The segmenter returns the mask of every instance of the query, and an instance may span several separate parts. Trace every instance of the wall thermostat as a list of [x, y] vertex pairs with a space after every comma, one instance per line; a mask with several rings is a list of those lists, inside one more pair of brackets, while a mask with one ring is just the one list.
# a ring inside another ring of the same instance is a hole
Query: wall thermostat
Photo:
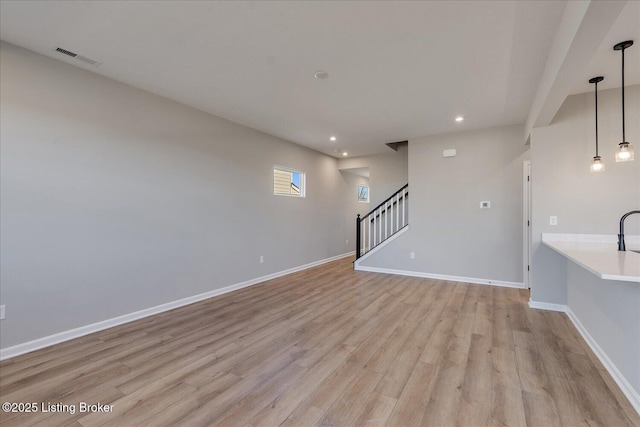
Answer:
[[445, 149], [447, 150], [443, 150], [443, 157], [447, 158], [448, 157], [455, 157], [456, 155], [456, 149]]
[[491, 201], [481, 201], [480, 204], [480, 208], [482, 209], [486, 209], [490, 208]]

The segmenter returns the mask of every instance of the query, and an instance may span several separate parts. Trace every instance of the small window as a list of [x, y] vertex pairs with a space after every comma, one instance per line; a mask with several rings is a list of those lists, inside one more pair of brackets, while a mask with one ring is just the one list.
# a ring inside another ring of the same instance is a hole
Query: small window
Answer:
[[274, 166], [273, 173], [273, 187], [274, 195], [282, 195], [300, 197], [305, 197], [305, 174], [299, 171], [279, 166]]
[[361, 202], [365, 203], [369, 203], [369, 187], [367, 186], [358, 186], [358, 201]]

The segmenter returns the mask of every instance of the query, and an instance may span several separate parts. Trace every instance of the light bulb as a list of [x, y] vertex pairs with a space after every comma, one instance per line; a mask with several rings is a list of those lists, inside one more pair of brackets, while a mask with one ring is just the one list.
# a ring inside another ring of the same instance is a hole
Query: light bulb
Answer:
[[618, 145], [615, 156], [616, 162], [625, 162], [634, 160], [634, 152], [633, 148], [631, 144], [627, 142], [623, 142]]
[[590, 171], [593, 172], [603, 172], [605, 168], [600, 156], [595, 156], [590, 166]]

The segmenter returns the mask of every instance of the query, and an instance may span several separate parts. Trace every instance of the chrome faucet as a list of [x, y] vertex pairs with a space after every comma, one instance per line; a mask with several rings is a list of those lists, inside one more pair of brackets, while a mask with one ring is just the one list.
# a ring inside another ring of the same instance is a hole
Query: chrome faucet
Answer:
[[620, 220], [620, 228], [618, 236], [618, 251], [624, 251], [626, 250], [625, 246], [624, 235], [624, 222], [627, 217], [633, 214], [640, 214], [640, 210], [635, 210], [627, 213], [622, 216]]

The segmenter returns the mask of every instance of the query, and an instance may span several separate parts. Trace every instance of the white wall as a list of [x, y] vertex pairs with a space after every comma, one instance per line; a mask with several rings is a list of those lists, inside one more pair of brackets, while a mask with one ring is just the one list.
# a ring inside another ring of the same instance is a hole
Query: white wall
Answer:
[[[409, 231], [362, 262], [362, 266], [508, 282], [522, 283], [522, 162], [528, 158], [528, 148], [521, 143], [522, 126], [506, 127], [425, 137], [409, 140]], [[442, 151], [451, 148], [458, 150], [455, 158], [443, 158]], [[480, 201], [491, 201], [491, 209], [479, 209]], [[415, 252], [415, 259], [410, 259], [409, 252]]]
[[[0, 50], [1, 106], [1, 304], [6, 304], [7, 316], [0, 324], [0, 347], [4, 348], [67, 330], [242, 282], [351, 251], [354, 242], [345, 243], [355, 226], [347, 221], [343, 203], [351, 191], [333, 158], [43, 56], [3, 43]], [[307, 198], [272, 196], [273, 164], [296, 168], [306, 172]], [[265, 255], [265, 264], [259, 264], [259, 255]]]
[[[532, 173], [532, 249], [533, 253], [531, 295], [532, 301], [567, 305], [567, 260], [539, 242], [543, 233], [618, 234], [619, 218], [626, 212], [640, 208], [640, 153], [636, 153], [636, 161], [615, 164], [614, 155], [616, 146], [621, 140], [621, 89], [599, 91], [599, 152], [605, 162], [606, 170], [602, 173], [589, 173], [590, 162], [595, 153], [595, 105], [593, 92], [568, 97], [550, 126], [533, 129], [531, 141]], [[637, 151], [640, 146], [640, 85], [625, 88], [626, 108], [626, 140], [633, 143]], [[626, 234], [640, 234], [640, 216], [636, 215], [628, 218], [625, 225]], [[553, 215], [558, 217], [558, 226], [549, 226], [549, 217]]]

